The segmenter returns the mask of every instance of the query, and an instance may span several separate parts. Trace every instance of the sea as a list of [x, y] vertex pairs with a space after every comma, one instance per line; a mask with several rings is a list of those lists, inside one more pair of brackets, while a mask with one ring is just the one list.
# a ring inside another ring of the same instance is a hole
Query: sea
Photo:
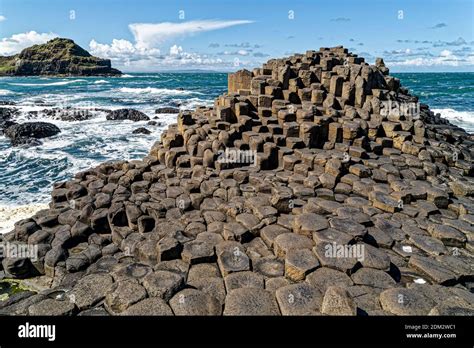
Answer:
[[[215, 98], [227, 90], [227, 73], [207, 72], [165, 72], [161, 73], [135, 73], [125, 74], [120, 77], [81, 77], [61, 78], [39, 77], [0, 77], [0, 101], [11, 101], [17, 104], [11, 107], [19, 108], [20, 113], [16, 118], [16, 122], [41, 121], [53, 123], [61, 129], [61, 133], [53, 137], [44, 139], [41, 146], [28, 148], [12, 147], [8, 139], [0, 135], [0, 233], [10, 230], [14, 222], [46, 207], [50, 199], [52, 183], [69, 179], [77, 172], [110, 160], [138, 159], [147, 154], [153, 143], [160, 139], [161, 132], [170, 124], [176, 122], [176, 114], [155, 114], [157, 108], [171, 106], [186, 110], [201, 105], [212, 105]], [[399, 73], [394, 75], [400, 79], [403, 86], [407, 87], [434, 111], [470, 132], [474, 132], [474, 73]], [[143, 111], [157, 124], [148, 126], [147, 121], [108, 121], [104, 109], [114, 109], [131, 108]], [[40, 111], [48, 109], [69, 107], [89, 113], [90, 118], [82, 121], [65, 121], [56, 119], [55, 114], [48, 116]], [[151, 134], [132, 134], [139, 127], [146, 127]]]

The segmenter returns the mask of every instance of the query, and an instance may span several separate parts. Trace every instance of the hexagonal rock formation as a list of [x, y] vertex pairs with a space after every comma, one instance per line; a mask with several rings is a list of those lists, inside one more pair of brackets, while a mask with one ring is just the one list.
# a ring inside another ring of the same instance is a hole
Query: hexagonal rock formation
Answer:
[[[8, 277], [24, 278], [43, 275], [54, 290], [13, 297], [0, 305], [1, 314], [78, 314], [237, 315], [268, 314], [346, 315], [473, 314], [474, 190], [474, 137], [430, 111], [392, 77], [380, 58], [373, 66], [339, 46], [268, 61], [263, 67], [229, 75], [229, 92], [217, 98], [213, 107], [198, 107], [195, 111], [179, 113], [177, 124], [170, 126], [143, 160], [109, 162], [77, 174], [74, 179], [54, 185], [50, 208], [16, 224], [13, 231], [2, 236], [4, 242], [38, 245], [38, 259], [3, 258], [3, 273]], [[62, 299], [74, 305], [50, 306], [50, 291], [70, 294]]]

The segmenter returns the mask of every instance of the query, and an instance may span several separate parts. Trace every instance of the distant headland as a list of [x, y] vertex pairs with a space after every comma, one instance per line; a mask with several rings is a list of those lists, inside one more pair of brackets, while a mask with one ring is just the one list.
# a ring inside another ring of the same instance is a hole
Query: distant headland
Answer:
[[73, 40], [64, 38], [55, 38], [44, 44], [36, 45], [23, 49], [20, 53], [12, 56], [0, 56], [0, 76], [107, 76], [111, 76], [122, 75], [121, 71], [111, 67], [111, 60], [93, 56], [87, 51], [75, 43]]

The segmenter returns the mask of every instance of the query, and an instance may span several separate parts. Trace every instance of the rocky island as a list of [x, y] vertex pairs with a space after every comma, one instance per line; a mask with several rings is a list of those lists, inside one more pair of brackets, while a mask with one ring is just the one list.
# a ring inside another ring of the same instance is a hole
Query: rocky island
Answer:
[[0, 56], [0, 76], [36, 76], [40, 75], [51, 76], [112, 76], [121, 75], [120, 71], [111, 67], [111, 60], [95, 57], [69, 39], [61, 38], [55, 38], [44, 44], [34, 45], [23, 50], [18, 54], [11, 56]]
[[[18, 292], [0, 303], [1, 315], [444, 315], [474, 315], [474, 240], [474, 136], [433, 113], [392, 76], [381, 58], [371, 65], [341, 46], [314, 50], [280, 59], [272, 59], [254, 71], [243, 70], [229, 75], [228, 93], [217, 98], [213, 107], [198, 107], [194, 112], [180, 112], [175, 125], [170, 126], [142, 160], [108, 162], [76, 174], [73, 179], [53, 185], [51, 207], [16, 223], [14, 230], [0, 237], [3, 246], [1, 279], [33, 279], [39, 290]], [[18, 250], [29, 250], [19, 256]]]

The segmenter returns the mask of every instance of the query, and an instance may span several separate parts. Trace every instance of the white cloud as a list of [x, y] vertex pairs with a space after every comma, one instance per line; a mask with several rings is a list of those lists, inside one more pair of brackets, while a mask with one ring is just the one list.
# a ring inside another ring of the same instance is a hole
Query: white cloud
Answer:
[[7, 18], [5, 16], [1, 15], [0, 16], [0, 22], [5, 21]]
[[399, 61], [387, 62], [387, 65], [391, 66], [414, 67], [454, 67], [474, 65], [474, 59], [470, 56], [465, 59], [453, 54], [453, 52], [449, 50], [442, 50], [438, 56], [432, 57], [420, 57]]
[[440, 52], [440, 57], [447, 57], [452, 56], [452, 52], [448, 50], [444, 50]]
[[94, 39], [89, 43], [90, 53], [97, 56], [111, 59], [114, 67], [131, 72], [147, 72], [156, 70], [177, 69], [188, 68], [188, 69], [208, 67], [218, 67], [225, 64], [222, 59], [211, 57], [197, 53], [186, 52], [183, 47], [176, 44], [172, 45], [167, 53], [161, 53], [160, 49], [156, 48], [148, 49], [138, 48], [130, 42], [126, 40], [113, 40], [110, 45], [97, 43]]
[[235, 56], [239, 55], [241, 56], [245, 56], [249, 55], [250, 51], [241, 49], [243, 50], [233, 51], [228, 51], [228, 50], [218, 53], [218, 55]]
[[113, 59], [127, 59], [141, 57], [146, 57], [152, 55], [159, 55], [160, 51], [158, 48], [148, 49], [139, 48], [128, 40], [120, 39], [113, 39], [112, 44], [101, 44], [94, 40], [90, 40], [89, 47], [91, 54], [101, 57]]
[[181, 46], [177, 46], [176, 44], [171, 47], [170, 48], [169, 54], [172, 56], [176, 56], [181, 54], [183, 52], [183, 48]]
[[129, 25], [129, 28], [134, 36], [137, 48], [149, 48], [156, 47], [171, 39], [195, 34], [201, 32], [211, 31], [225, 28], [233, 26], [252, 23], [252, 21], [246, 20], [195, 20], [197, 21], [192, 21], [176, 23], [169, 22], [157, 23], [134, 23]]
[[[152, 24], [140, 23], [130, 24], [129, 27], [134, 37], [134, 42], [122, 39], [115, 39], [109, 44], [103, 44], [91, 39], [89, 46], [90, 53], [97, 56], [112, 59], [112, 66], [129, 71], [148, 71], [175, 68], [221, 67], [233, 63], [225, 62], [220, 57], [214, 57], [204, 54], [186, 52], [183, 47], [175, 44], [170, 47], [167, 55], [162, 46], [167, 41], [202, 32], [216, 30], [253, 22], [246, 20], [233, 20], [229, 21], [219, 20], [203, 20], [178, 23], [168, 23], [170, 22]], [[242, 49], [235, 54], [244, 56], [250, 53]]]
[[23, 33], [15, 34], [8, 38], [2, 38], [0, 42], [0, 55], [10, 55], [18, 53], [23, 49], [27, 47], [31, 46], [35, 44], [42, 44], [58, 36], [57, 34], [53, 33], [38, 33], [35, 31], [31, 31]]

